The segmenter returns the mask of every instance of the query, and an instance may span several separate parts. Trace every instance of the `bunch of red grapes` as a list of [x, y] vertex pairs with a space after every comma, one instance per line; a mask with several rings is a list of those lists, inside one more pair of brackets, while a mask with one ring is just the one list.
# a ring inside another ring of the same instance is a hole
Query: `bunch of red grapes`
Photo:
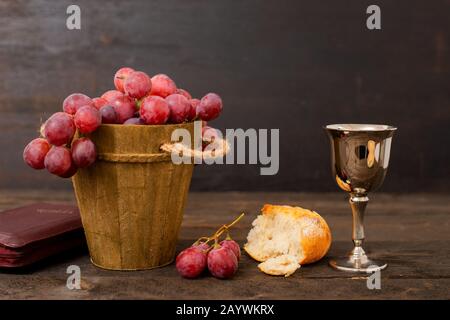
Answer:
[[[225, 225], [220, 228], [210, 237], [202, 237], [195, 242], [192, 246], [180, 252], [176, 259], [176, 269], [182, 277], [191, 279], [199, 277], [207, 268], [212, 276], [221, 279], [227, 279], [232, 277], [238, 270], [238, 263], [241, 256], [240, 245], [230, 237], [229, 228], [240, 220], [244, 214], [242, 214], [229, 225]], [[226, 239], [220, 241], [220, 236], [225, 233], [227, 234]], [[214, 241], [212, 247], [207, 243]]]
[[[84, 94], [76, 93], [70, 95], [63, 101], [63, 112], [57, 112], [48, 119], [41, 128], [41, 137], [33, 140], [25, 148], [23, 154], [24, 161], [31, 167], [38, 170], [46, 168], [49, 172], [63, 178], [68, 178], [73, 176], [79, 168], [85, 168], [95, 163], [97, 155], [95, 144], [85, 136], [93, 132], [102, 124], [145, 125], [160, 125], [168, 123], [175, 124], [197, 120], [203, 120], [203, 136], [215, 137], [215, 130], [206, 125], [206, 121], [211, 121], [219, 116], [223, 107], [221, 98], [216, 93], [208, 93], [201, 99], [192, 98], [189, 92], [176, 86], [175, 82], [165, 74], [158, 74], [150, 78], [146, 73], [125, 67], [118, 70], [114, 76], [114, 83], [116, 90], [110, 90], [98, 97], [92, 99]], [[80, 138], [73, 140], [77, 130]]]

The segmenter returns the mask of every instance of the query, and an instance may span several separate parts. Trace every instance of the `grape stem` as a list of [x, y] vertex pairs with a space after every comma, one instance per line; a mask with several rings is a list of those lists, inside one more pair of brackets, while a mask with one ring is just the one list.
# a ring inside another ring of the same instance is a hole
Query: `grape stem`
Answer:
[[225, 232], [227, 232], [227, 238], [231, 239], [229, 235], [229, 229], [237, 223], [244, 217], [245, 213], [241, 213], [236, 219], [229, 224], [222, 225], [212, 236], [208, 237], [201, 237], [192, 245], [194, 246], [198, 245], [200, 243], [204, 243], [206, 244], [214, 239], [215, 245], [218, 245], [218, 240], [221, 235]]

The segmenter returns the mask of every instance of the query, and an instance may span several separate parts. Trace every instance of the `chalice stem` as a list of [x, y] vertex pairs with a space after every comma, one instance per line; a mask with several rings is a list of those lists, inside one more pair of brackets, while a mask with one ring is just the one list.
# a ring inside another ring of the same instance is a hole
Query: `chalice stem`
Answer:
[[365, 255], [362, 245], [365, 237], [364, 230], [364, 220], [365, 210], [369, 199], [366, 194], [351, 194], [349, 201], [351, 207], [353, 219], [352, 237], [354, 244], [354, 249], [352, 250], [352, 254], [354, 258], [360, 258]]

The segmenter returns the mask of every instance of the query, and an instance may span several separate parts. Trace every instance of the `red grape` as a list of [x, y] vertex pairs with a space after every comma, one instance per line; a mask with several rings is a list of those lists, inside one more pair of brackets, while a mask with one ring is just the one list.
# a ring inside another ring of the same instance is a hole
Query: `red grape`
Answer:
[[97, 155], [95, 144], [88, 138], [80, 138], [73, 142], [72, 147], [72, 157], [73, 161], [78, 168], [85, 168], [91, 165], [95, 162]]
[[162, 98], [158, 96], [149, 96], [144, 98], [141, 104], [140, 113], [141, 118], [143, 119], [146, 124], [162, 124], [166, 123], [169, 117], [170, 113], [170, 109], [166, 101]]
[[200, 103], [200, 100], [195, 98], [194, 99], [190, 99], [191, 106], [192, 106], [195, 110]]
[[211, 142], [219, 137], [219, 135], [217, 129], [207, 126], [203, 126], [202, 129], [202, 138], [204, 141], [208, 141]]
[[189, 100], [193, 99], [192, 98], [191, 94], [187, 91], [183, 89], [179, 88], [178, 90], [177, 88], [175, 93], [180, 94], [184, 96]]
[[131, 118], [127, 120], [122, 124], [126, 125], [143, 125], [146, 123], [143, 120], [137, 117], [132, 117], [134, 118]]
[[26, 163], [32, 168], [39, 170], [45, 168], [44, 159], [51, 147], [47, 140], [42, 138], [38, 138], [31, 141], [25, 148], [23, 154], [23, 158]]
[[213, 93], [209, 93], [203, 97], [200, 102], [196, 109], [196, 116], [201, 119], [207, 121], [213, 120], [219, 116], [223, 108], [222, 100], [217, 94]]
[[149, 94], [151, 90], [152, 86], [152, 82], [150, 78], [146, 73], [140, 71], [136, 71], [129, 74], [125, 81], [123, 85], [124, 90], [127, 95], [133, 98], [140, 99]]
[[80, 108], [87, 105], [94, 107], [94, 103], [91, 98], [83, 94], [79, 93], [74, 93], [65, 98], [65, 99], [63, 103], [63, 111], [69, 114], [74, 115], [77, 111]]
[[176, 92], [176, 85], [174, 81], [166, 75], [164, 74], [157, 74], [151, 78], [152, 84], [151, 93], [149, 94], [160, 96], [164, 98]]
[[180, 94], [172, 94], [165, 99], [170, 109], [170, 114], [169, 118], [170, 122], [175, 123], [181, 123], [189, 119], [190, 114], [191, 116], [191, 111], [192, 107], [188, 99]]
[[60, 176], [66, 175], [71, 169], [72, 165], [72, 161], [71, 154], [68, 148], [60, 146], [53, 146], [47, 154], [44, 161], [45, 167], [50, 173]]
[[116, 90], [109, 90], [102, 94], [101, 98], [105, 99], [108, 103], [110, 103], [116, 99], [120, 97], [122, 97], [125, 95], [121, 92]]
[[124, 68], [120, 68], [115, 74], [114, 79], [114, 84], [117, 90], [123, 93], [125, 92], [124, 87], [124, 82], [130, 73], [134, 72], [134, 69], [127, 67], [122, 67]]
[[135, 112], [136, 112], [135, 100], [125, 95], [120, 96], [122, 97], [118, 97], [114, 99], [110, 102], [111, 104], [114, 108], [116, 113], [117, 119], [117, 123], [121, 124], [123, 123], [130, 118], [134, 117]]
[[193, 245], [193, 247], [195, 247], [200, 248], [202, 251], [207, 252], [210, 247], [207, 243], [199, 243], [201, 244]]
[[217, 129], [210, 127], [205, 125], [205, 126], [202, 127], [202, 144], [203, 150], [211, 143], [217, 139], [221, 136]]
[[196, 247], [189, 247], [181, 252], [176, 259], [176, 267], [181, 276], [188, 278], [195, 278], [199, 276], [206, 268], [207, 262], [207, 257], [206, 253], [201, 250], [200, 248]]
[[73, 118], [72, 116], [66, 113], [62, 112], [57, 112], [50, 117], [46, 122], [44, 128], [44, 135], [50, 144], [54, 145], [59, 146], [66, 144], [70, 142], [76, 130]]
[[189, 100], [191, 105], [192, 106], [190, 115], [188, 120], [191, 121], [196, 119], [196, 109], [200, 102], [200, 100], [194, 98]]
[[76, 165], [75, 165], [73, 161], [72, 160], [71, 166], [67, 172], [61, 175], [59, 175], [59, 177], [64, 178], [69, 178], [73, 176], [77, 173], [78, 169]]
[[224, 279], [232, 277], [237, 271], [238, 267], [238, 261], [235, 254], [232, 250], [228, 248], [223, 246], [218, 246], [220, 247], [214, 248], [210, 251], [207, 256], [207, 262], [208, 268], [211, 273], [214, 277]]
[[80, 108], [75, 115], [74, 119], [76, 127], [78, 128], [81, 133], [90, 133], [94, 131], [101, 125], [102, 117], [99, 111], [95, 107], [85, 106]]
[[240, 261], [239, 260], [241, 256], [241, 252], [239, 244], [235, 241], [230, 239], [226, 239], [222, 241], [221, 240], [220, 244], [223, 248], [224, 247], [231, 249], [235, 255], [238, 261]]
[[195, 120], [196, 116], [196, 112], [194, 108], [193, 109], [192, 104], [187, 118], [187, 122], [188, 120], [189, 122]]
[[117, 116], [114, 107], [110, 105], [106, 105], [100, 109], [100, 113], [102, 117], [102, 123], [105, 124], [115, 124], [117, 120]]
[[106, 99], [99, 97], [97, 97], [92, 99], [94, 103], [94, 106], [99, 110], [104, 106], [108, 104], [108, 101]]

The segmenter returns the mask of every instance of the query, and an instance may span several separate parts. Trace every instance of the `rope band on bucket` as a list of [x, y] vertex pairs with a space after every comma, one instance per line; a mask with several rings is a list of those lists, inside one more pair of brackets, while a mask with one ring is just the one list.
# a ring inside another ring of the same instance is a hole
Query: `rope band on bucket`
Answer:
[[219, 158], [224, 156], [228, 153], [230, 148], [229, 143], [225, 139], [221, 139], [217, 138], [217, 142], [214, 143], [221, 146], [220, 148], [211, 150], [203, 151], [190, 148], [181, 143], [166, 143], [161, 146], [161, 150], [168, 152], [170, 154], [173, 152], [177, 153], [186, 157], [201, 159], [207, 159]]
[[221, 148], [212, 150], [202, 151], [189, 148], [181, 143], [165, 143], [161, 145], [160, 149], [165, 152], [161, 153], [140, 154], [132, 153], [128, 154], [106, 153], [98, 153], [98, 159], [108, 162], [137, 163], [145, 163], [169, 161], [171, 160], [171, 153], [175, 152], [182, 156], [200, 159], [210, 159], [222, 157], [226, 155], [230, 149], [229, 144], [226, 140], [220, 138], [216, 143], [222, 146]]
[[158, 162], [167, 161], [171, 159], [170, 154], [165, 153], [145, 154], [127, 154], [105, 153], [98, 154], [98, 159], [109, 162], [113, 162], [136, 163], [143, 163]]

